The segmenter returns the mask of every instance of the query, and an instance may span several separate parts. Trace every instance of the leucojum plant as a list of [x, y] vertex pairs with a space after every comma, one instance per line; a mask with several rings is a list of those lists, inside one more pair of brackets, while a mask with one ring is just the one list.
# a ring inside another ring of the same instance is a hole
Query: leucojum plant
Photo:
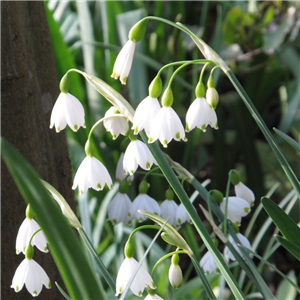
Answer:
[[[189, 35], [204, 57], [203, 59], [172, 62], [161, 68], [149, 86], [149, 94], [134, 110], [126, 99], [102, 80], [77, 69], [70, 69], [61, 80], [60, 87], [61, 92], [53, 108], [49, 126], [59, 132], [68, 125], [75, 132], [85, 126], [85, 113], [81, 102], [68, 92], [71, 84], [69, 77], [70, 72], [79, 72], [90, 85], [113, 105], [101, 119], [96, 122], [89, 132], [85, 147], [86, 156], [76, 172], [72, 189], [78, 188], [79, 194], [85, 194], [89, 188], [99, 191], [114, 186], [118, 189], [108, 207], [108, 219], [113, 223], [136, 224], [129, 235], [124, 250], [124, 260], [120, 266], [115, 280], [101, 260], [79, 221], [65, 199], [48, 183], [41, 180], [28, 164], [8, 142], [2, 139], [2, 155], [20, 191], [28, 205], [25, 219], [20, 228], [16, 242], [16, 252], [25, 254], [25, 258], [16, 271], [11, 286], [17, 293], [25, 286], [33, 296], [39, 296], [43, 285], [50, 289], [50, 280], [41, 266], [34, 261], [34, 245], [42, 252], [48, 252], [48, 246], [63, 279], [69, 295], [58, 286], [66, 299], [106, 299], [114, 297], [103, 288], [103, 279], [114, 294], [124, 299], [130, 289], [134, 295], [148, 299], [163, 299], [157, 293], [154, 275], [163, 260], [172, 257], [168, 275], [170, 285], [177, 290], [183, 282], [183, 273], [179, 265], [181, 254], [187, 254], [202, 285], [202, 299], [217, 299], [206, 275], [213, 273], [219, 274], [220, 282], [226, 283], [234, 299], [243, 299], [254, 297], [266, 299], [276, 299], [262, 277], [260, 270], [253, 262], [253, 256], [259, 257], [263, 263], [268, 264], [267, 260], [257, 255], [246, 236], [239, 231], [243, 217], [250, 213], [255, 200], [253, 192], [242, 182], [239, 173], [235, 170], [229, 171], [226, 191], [208, 190], [187, 170], [162, 151], [160, 144], [165, 149], [172, 140], [188, 142], [184, 134], [197, 128], [205, 132], [207, 126], [218, 129], [216, 109], [220, 99], [213, 80], [215, 69], [220, 69], [230, 80], [270, 145], [292, 185], [294, 194], [300, 196], [299, 182], [267, 127], [241, 85], [224, 61], [204, 42], [183, 25], [149, 15], [135, 24], [129, 32], [129, 39], [117, 57], [111, 76], [126, 85], [134, 55], [135, 46], [143, 37], [149, 20], [164, 22]], [[116, 173], [117, 183], [113, 182], [104, 164], [96, 158], [92, 137], [94, 129], [103, 124], [114, 140], [123, 134], [128, 141], [125, 152], [121, 153]], [[189, 65], [202, 66], [195, 90], [195, 97], [186, 114], [185, 127], [172, 106], [176, 99], [172, 92], [172, 83], [178, 72]], [[278, 242], [299, 259], [299, 227], [277, 206], [270, 199], [263, 197], [261, 202], [283, 235], [276, 237]], [[161, 205], [147, 194], [149, 187], [147, 177], [159, 173], [170, 184]], [[186, 222], [193, 224], [206, 249], [199, 258], [180, 233], [180, 228]], [[135, 245], [133, 241], [137, 232], [146, 229], [158, 232], [139, 263], [135, 258]], [[142, 264], [159, 235], [167, 245], [170, 251], [161, 257], [149, 272]], [[203, 213], [214, 231], [208, 232], [183, 187], [183, 182], [188, 182], [206, 203], [207, 210], [201, 205]], [[128, 187], [134, 179], [134, 174], [140, 166], [145, 176], [139, 185], [139, 193], [132, 203], [127, 193]], [[243, 275], [248, 277], [250, 283], [246, 287], [242, 278], [238, 282], [230, 268], [238, 265], [243, 271]], [[162, 70], [177, 67], [163, 90]], [[77, 228], [84, 248], [78, 241], [71, 227]], [[147, 219], [153, 220], [154, 225], [137, 225]], [[299, 149], [297, 144], [279, 132], [287, 142]], [[282, 274], [296, 291], [300, 290], [294, 282]], [[234, 184], [235, 196], [230, 195], [230, 184]], [[207, 83], [203, 80], [205, 72], [210, 72]], [[180, 206], [174, 201], [175, 193], [180, 201]], [[218, 248], [224, 249], [222, 254]]]

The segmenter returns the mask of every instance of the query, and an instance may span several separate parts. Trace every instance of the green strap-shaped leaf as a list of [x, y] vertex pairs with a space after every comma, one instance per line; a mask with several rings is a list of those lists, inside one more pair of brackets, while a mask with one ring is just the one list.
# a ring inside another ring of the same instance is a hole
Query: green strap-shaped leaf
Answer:
[[58, 205], [44, 186], [36, 173], [24, 158], [17, 151], [12, 145], [1, 137], [1, 144], [2, 156], [21, 194], [26, 202], [30, 204], [35, 213], [36, 219], [43, 230], [49, 243], [49, 248], [63, 279], [69, 294], [72, 299], [106, 299], [101, 291], [97, 280], [74, 232], [69, 225], [66, 219], [63, 215]]
[[289, 136], [283, 132], [275, 128], [272, 129], [282, 138], [292, 146], [300, 153], [300, 144], [293, 139]]
[[[278, 235], [275, 235], [275, 239], [285, 248], [292, 254], [300, 261], [300, 247], [299, 247], [294, 243]], [[299, 239], [299, 234], [298, 237]]]
[[300, 248], [300, 229], [297, 225], [280, 207], [267, 197], [263, 197], [261, 200], [264, 207], [267, 212], [282, 234], [287, 240], [295, 245]]

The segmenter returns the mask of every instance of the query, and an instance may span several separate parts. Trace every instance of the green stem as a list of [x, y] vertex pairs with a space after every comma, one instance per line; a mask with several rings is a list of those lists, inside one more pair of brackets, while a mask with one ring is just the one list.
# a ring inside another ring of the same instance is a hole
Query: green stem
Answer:
[[130, 240], [134, 234], [138, 231], [145, 229], [153, 229], [160, 230], [161, 228], [160, 226], [156, 225], [145, 225], [138, 227], [133, 230], [129, 236], [128, 240]]
[[229, 175], [229, 176], [226, 189], [226, 194], [225, 198], [226, 197], [224, 217], [224, 222], [223, 220], [224, 228], [223, 226], [224, 230], [224, 234], [227, 238], [227, 220], [228, 208], [229, 194], [230, 188], [231, 176], [232, 170], [230, 170]]

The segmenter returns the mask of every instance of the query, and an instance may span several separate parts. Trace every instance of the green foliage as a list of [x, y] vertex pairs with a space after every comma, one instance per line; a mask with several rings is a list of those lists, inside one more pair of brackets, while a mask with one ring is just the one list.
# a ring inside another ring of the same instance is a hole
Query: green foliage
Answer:
[[[277, 228], [271, 236], [269, 231], [272, 222], [263, 212], [263, 206], [257, 202], [252, 209], [253, 218], [249, 221], [246, 234], [252, 240], [255, 251], [262, 254], [263, 259], [276, 262], [276, 252], [281, 244], [298, 258], [297, 251], [300, 246], [296, 237], [299, 227], [288, 219], [282, 209], [278, 210], [274, 203], [282, 200], [285, 206], [298, 202], [292, 189], [299, 190], [299, 146], [296, 140], [300, 138], [299, 115], [299, 69], [300, 65], [298, 28], [296, 22], [299, 5], [291, 1], [195, 1], [66, 1], [48, 1], [45, 5], [59, 81], [70, 68], [82, 70], [81, 75], [70, 71], [70, 92], [80, 100], [85, 107], [87, 130], [81, 129], [75, 134], [67, 129], [70, 156], [74, 173], [84, 157], [83, 151], [89, 130], [98, 119], [102, 118], [112, 104], [131, 121], [136, 107], [148, 94], [148, 87], [160, 68], [170, 62], [202, 58], [195, 43], [183, 32], [166, 23], [149, 20], [144, 37], [137, 45], [131, 72], [125, 87], [110, 77], [117, 54], [127, 39], [130, 28], [144, 16], [151, 15], [182, 23], [217, 52], [231, 69], [229, 79], [219, 70], [214, 71], [214, 83], [219, 95], [219, 102], [217, 110], [219, 128], [216, 132], [209, 127], [205, 133], [197, 129], [187, 134], [188, 143], [172, 142], [165, 151], [174, 161], [178, 162], [195, 177], [178, 181], [157, 144], [150, 146], [169, 182], [159, 176], [147, 176], [150, 196], [162, 202], [170, 183], [179, 199], [187, 204], [195, 226], [185, 225], [181, 231], [198, 263], [206, 246], [214, 253], [223, 274], [236, 298], [256, 296], [273, 297], [262, 274], [267, 271], [263, 262], [256, 268], [247, 252], [242, 249], [243, 259], [234, 248], [238, 263], [227, 266], [206, 229], [214, 228], [216, 234], [221, 231], [211, 220], [208, 214], [196, 212], [190, 202], [192, 197], [196, 208], [207, 201], [207, 190], [199, 183], [211, 179], [209, 189], [218, 189], [225, 195], [227, 175], [230, 169], [236, 169], [241, 175], [241, 180], [254, 191], [257, 199], [280, 182], [272, 197], [274, 202], [264, 199], [262, 204], [284, 237], [277, 235]], [[78, 210], [82, 227], [81, 236], [84, 246], [80, 251], [89, 257], [93, 269], [101, 279], [94, 289], [106, 298], [113, 298], [114, 277], [123, 258], [124, 245], [132, 228], [121, 224], [114, 227], [106, 221], [108, 205], [118, 190], [118, 183], [106, 194], [90, 190], [84, 197], [78, 196]], [[165, 262], [159, 266], [154, 277], [158, 282], [158, 292], [166, 299], [199, 299], [207, 297], [210, 287], [220, 287], [221, 298], [225, 298], [225, 281], [213, 273], [202, 281], [192, 273], [192, 266], [187, 266], [183, 286], [176, 291], [166, 288], [169, 263]], [[191, 65], [177, 74], [172, 85], [174, 99], [173, 106], [182, 121], [190, 104], [195, 98], [194, 91], [199, 79], [200, 65]], [[112, 141], [111, 136], [101, 125], [94, 132], [91, 140], [97, 158], [104, 162], [113, 178], [121, 149], [122, 138]], [[149, 257], [144, 263], [151, 266], [171, 248], [162, 241], [153, 242], [151, 234], [139, 232], [135, 244], [137, 257], [141, 260], [150, 244]], [[138, 194], [138, 183], [143, 180], [145, 172], [138, 172], [135, 176], [135, 181], [129, 188], [128, 193], [132, 199]], [[168, 68], [161, 73], [162, 85], [158, 89], [164, 90], [175, 69]], [[211, 200], [211, 208], [218, 222], [222, 222], [223, 215], [216, 203]], [[210, 67], [204, 72], [203, 85], [207, 83]], [[80, 274], [87, 277], [91, 269], [86, 261], [87, 270]], [[279, 300], [284, 294], [281, 284], [277, 293]], [[290, 209], [292, 215], [296, 211], [298, 203]], [[37, 182], [38, 192], [44, 193], [43, 189]], [[275, 128], [276, 136], [266, 128]], [[235, 238], [235, 234], [229, 225], [229, 233]], [[289, 267], [292, 271], [294, 261], [290, 259]], [[78, 265], [74, 262], [75, 273], [79, 272]], [[26, 184], [36, 186], [36, 176], [32, 183]], [[272, 144], [275, 154], [271, 151], [268, 142]], [[70, 296], [75, 297], [67, 286]]]

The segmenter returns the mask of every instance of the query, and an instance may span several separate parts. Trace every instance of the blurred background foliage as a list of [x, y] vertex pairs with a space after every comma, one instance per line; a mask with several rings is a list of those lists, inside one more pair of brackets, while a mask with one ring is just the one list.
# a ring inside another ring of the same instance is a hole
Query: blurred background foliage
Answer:
[[[45, 4], [59, 80], [71, 68], [77, 68], [101, 78], [122, 94], [134, 108], [148, 95], [148, 86], [160, 67], [172, 61], [202, 58], [200, 53], [188, 36], [163, 23], [149, 21], [145, 37], [137, 46], [132, 69], [126, 87], [110, 77], [117, 54], [126, 41], [131, 26], [146, 15], [152, 15], [183, 23], [213, 48], [229, 65], [256, 106], [271, 131], [274, 126], [299, 141], [300, 131], [300, 40], [299, 36], [300, 20], [300, 2], [294, 1], [47, 1]], [[206, 179], [211, 179], [208, 189], [216, 188], [225, 193], [228, 171], [234, 168], [241, 172], [243, 180], [256, 194], [256, 208], [260, 200], [276, 183], [280, 183], [272, 199], [279, 203], [291, 190], [291, 186], [277, 160], [251, 116], [227, 78], [219, 71], [214, 73], [220, 98], [220, 102], [216, 110], [218, 116], [219, 130], [213, 130], [209, 127], [204, 134], [197, 129], [187, 134], [188, 143], [172, 142], [166, 150], [172, 159], [179, 162], [202, 182]], [[86, 230], [93, 241], [98, 253], [104, 255], [107, 265], [122, 248], [117, 242], [122, 240], [120, 229], [105, 222], [107, 206], [115, 190], [109, 193], [90, 191], [87, 197], [78, 197], [79, 211]], [[92, 89], [79, 75], [73, 73], [70, 92], [81, 100], [86, 110], [86, 123], [88, 130], [98, 118], [103, 117], [110, 104]], [[173, 84], [174, 107], [184, 123], [186, 110], [195, 97], [194, 89], [199, 79], [199, 66], [191, 66], [181, 71]], [[124, 138], [120, 137], [114, 141], [104, 128], [100, 126], [94, 132], [94, 142], [97, 149], [97, 157], [101, 159], [113, 178]], [[70, 157], [74, 173], [84, 157], [84, 145], [89, 131], [81, 129], [75, 134], [67, 129]], [[274, 133], [282, 150], [295, 172], [299, 176], [299, 156], [293, 148]], [[169, 185], [159, 177], [151, 177], [149, 195], [161, 202]], [[137, 174], [130, 191], [131, 200], [135, 197], [142, 174]], [[254, 234], [265, 220], [266, 215], [261, 213], [253, 227]], [[163, 73], [163, 83], [167, 82], [173, 71], [169, 70]], [[291, 212], [299, 223], [297, 203]], [[194, 190], [185, 182], [187, 193], [191, 195]], [[155, 252], [158, 257], [162, 250], [158, 247]], [[183, 230], [193, 232], [188, 226]], [[194, 247], [199, 254], [197, 242]], [[290, 266], [282, 266], [288, 271]], [[166, 267], [161, 272], [168, 272]]]

